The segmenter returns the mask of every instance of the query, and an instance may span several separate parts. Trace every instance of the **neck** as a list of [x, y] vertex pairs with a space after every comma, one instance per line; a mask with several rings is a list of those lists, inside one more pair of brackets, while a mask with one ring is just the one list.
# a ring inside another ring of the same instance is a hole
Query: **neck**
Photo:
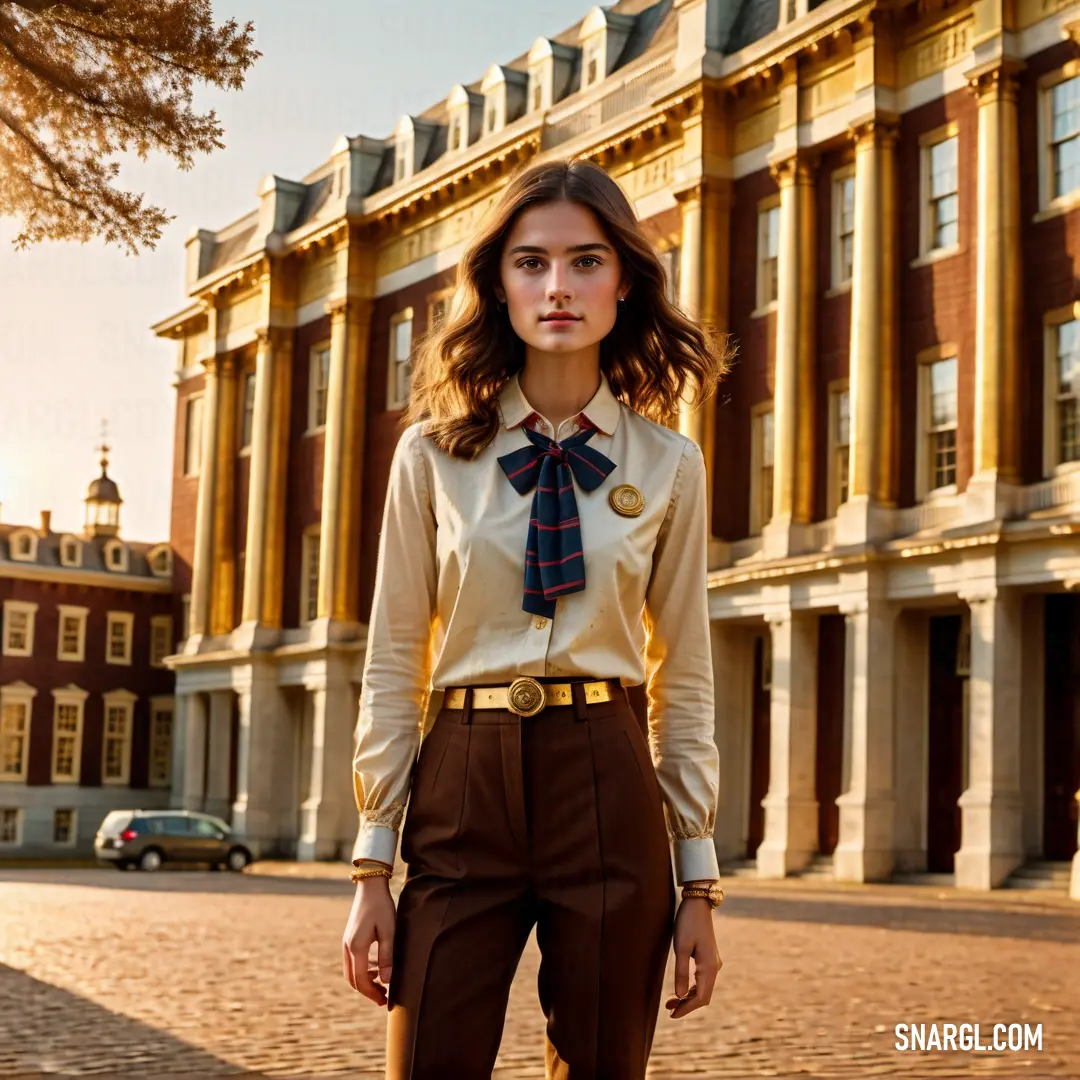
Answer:
[[561, 423], [581, 411], [595, 395], [600, 385], [601, 375], [598, 345], [588, 349], [570, 353], [546, 353], [527, 348], [525, 364], [519, 375], [519, 384], [530, 405], [552, 423], [556, 438]]

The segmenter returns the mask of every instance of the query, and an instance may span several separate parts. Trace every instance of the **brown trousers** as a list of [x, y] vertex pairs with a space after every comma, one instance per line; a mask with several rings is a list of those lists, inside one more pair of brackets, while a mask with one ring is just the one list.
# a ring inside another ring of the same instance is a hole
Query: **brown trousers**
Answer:
[[409, 871], [399, 902], [388, 1019], [387, 1080], [490, 1080], [501, 1038], [509, 992], [519, 959], [534, 924], [542, 957], [538, 980], [539, 999], [547, 1020], [547, 1076], [553, 1080], [642, 1080], [651, 1048], [672, 932], [675, 898], [661, 794], [641, 724], [622, 692], [611, 702], [586, 705], [580, 686], [574, 685], [574, 705], [549, 707], [530, 719], [500, 710], [442, 709], [423, 744], [415, 767], [401, 847]]

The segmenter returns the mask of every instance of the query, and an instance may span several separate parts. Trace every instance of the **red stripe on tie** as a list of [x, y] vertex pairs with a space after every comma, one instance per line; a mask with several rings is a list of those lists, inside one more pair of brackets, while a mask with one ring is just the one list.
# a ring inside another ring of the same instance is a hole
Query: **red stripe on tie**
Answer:
[[539, 523], [537, 519], [531, 519], [530, 524], [544, 531], [559, 531], [567, 528], [579, 526], [579, 518], [575, 517], [564, 522], [556, 526], [549, 526]]
[[[561, 494], [574, 488], [572, 483], [563, 487], [558, 490], [558, 494]], [[542, 489], [549, 491], [553, 489]]]
[[[551, 493], [556, 491], [556, 488], [550, 487], [538, 486], [536, 490], [540, 492]], [[565, 488], [560, 490], [566, 490]]]
[[537, 465], [540, 459], [537, 458], [508, 475], [509, 480], [532, 468]]
[[574, 450], [570, 450], [569, 453], [572, 454], [602, 477], [606, 478], [607, 474], [601, 469], [586, 459], [581, 454]]
[[561, 559], [549, 561], [540, 562], [539, 566], [552, 566], [564, 564], [572, 559], [581, 557], [583, 553], [582, 551], [578, 551]]
[[576, 586], [580, 586], [586, 584], [584, 579], [579, 580], [573, 581], [561, 584], [544, 590], [545, 596], [548, 596], [556, 592], [565, 590]]

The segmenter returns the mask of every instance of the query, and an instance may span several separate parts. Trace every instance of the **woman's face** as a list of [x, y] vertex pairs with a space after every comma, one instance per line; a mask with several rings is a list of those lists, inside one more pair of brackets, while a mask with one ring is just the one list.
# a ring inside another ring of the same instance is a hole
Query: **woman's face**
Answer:
[[617, 315], [617, 300], [625, 294], [621, 262], [592, 212], [585, 207], [564, 200], [530, 208], [519, 215], [506, 238], [500, 262], [501, 287], [495, 289], [499, 300], [506, 303], [512, 327], [525, 344], [540, 352], [559, 353], [582, 350], [598, 344], [613, 329]]

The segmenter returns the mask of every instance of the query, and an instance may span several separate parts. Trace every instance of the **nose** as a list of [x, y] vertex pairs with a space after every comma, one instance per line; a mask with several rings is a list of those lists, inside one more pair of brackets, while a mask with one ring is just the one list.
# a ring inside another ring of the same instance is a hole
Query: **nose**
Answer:
[[546, 292], [548, 301], [555, 305], [566, 303], [571, 299], [572, 294], [566, 270], [556, 262], [554, 262], [549, 273]]

